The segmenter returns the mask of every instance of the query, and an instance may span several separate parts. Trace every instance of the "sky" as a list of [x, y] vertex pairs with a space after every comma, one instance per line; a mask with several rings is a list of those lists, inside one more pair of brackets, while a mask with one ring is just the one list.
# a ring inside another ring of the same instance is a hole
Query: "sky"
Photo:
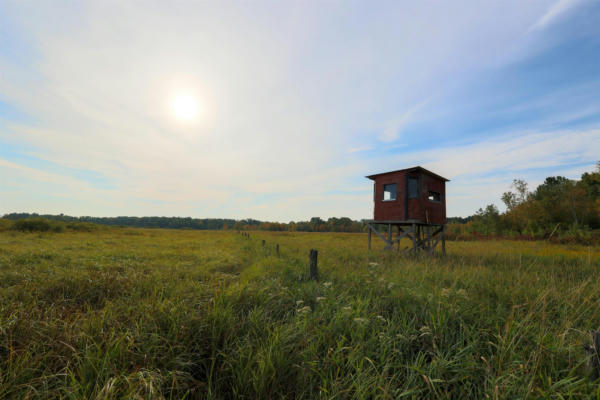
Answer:
[[419, 165], [451, 180], [446, 184], [447, 216], [468, 216], [490, 203], [502, 209], [501, 194], [510, 189], [513, 179], [525, 179], [532, 190], [548, 176], [562, 175], [575, 180], [600, 161], [600, 2], [594, 0], [462, 1], [246, 1], [242, 2], [132, 1], [0, 1], [0, 213], [23, 212], [101, 216], [188, 216], [200, 218], [249, 218], [283, 222], [332, 217], [371, 218], [373, 210], [372, 182], [364, 176]]

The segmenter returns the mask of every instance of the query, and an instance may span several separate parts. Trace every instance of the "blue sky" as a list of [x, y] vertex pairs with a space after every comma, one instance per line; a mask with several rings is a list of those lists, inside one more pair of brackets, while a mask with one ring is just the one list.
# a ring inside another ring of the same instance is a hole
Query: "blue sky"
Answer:
[[[259, 2], [73, 2], [51, 3], [3, 2], [0, 6], [0, 213], [23, 211], [97, 216], [138, 215], [252, 218], [284, 221], [335, 216], [369, 218], [372, 214], [372, 186], [364, 175], [421, 165], [452, 180], [447, 185], [448, 215], [465, 216], [492, 202], [502, 208], [500, 197], [515, 178], [525, 179], [533, 189], [547, 176], [560, 175], [576, 178], [600, 161], [600, 4], [591, 0], [534, 0], [491, 2], [466, 1], [452, 2]], [[182, 120], [173, 113], [173, 99], [183, 94], [194, 99], [197, 111], [192, 119]]]

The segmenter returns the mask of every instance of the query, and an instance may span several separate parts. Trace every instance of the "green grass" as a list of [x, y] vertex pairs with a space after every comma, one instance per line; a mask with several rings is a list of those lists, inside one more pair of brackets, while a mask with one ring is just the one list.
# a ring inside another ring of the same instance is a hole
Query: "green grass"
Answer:
[[[599, 398], [598, 385], [585, 375], [583, 344], [589, 343], [589, 329], [598, 329], [600, 318], [600, 252], [594, 248], [511, 241], [448, 242], [448, 257], [409, 258], [366, 248], [366, 234], [252, 233], [249, 240], [234, 232], [179, 231], [106, 228], [93, 232], [31, 233], [0, 231], [0, 398], [308, 398], [344, 399], [349, 398], [457, 398]], [[306, 281], [308, 249], [319, 249], [320, 282]], [[275, 256], [274, 244], [281, 244], [281, 257]]]

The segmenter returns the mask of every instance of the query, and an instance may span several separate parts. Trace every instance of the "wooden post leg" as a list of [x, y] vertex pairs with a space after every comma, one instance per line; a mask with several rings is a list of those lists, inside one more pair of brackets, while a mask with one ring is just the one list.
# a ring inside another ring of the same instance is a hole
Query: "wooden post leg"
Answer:
[[412, 235], [413, 248], [412, 250], [415, 254], [417, 251], [417, 237], [418, 233], [417, 232], [416, 226], [414, 223], [412, 226], [413, 236]]
[[388, 241], [390, 244], [391, 246], [392, 238], [392, 225], [390, 224], [388, 224]]
[[372, 231], [369, 226], [368, 233], [368, 249], [371, 250]]
[[433, 231], [429, 225], [427, 228], [427, 251], [431, 253], [433, 249], [432, 246], [433, 242], [432, 241], [433, 237], [432, 235]]
[[445, 257], [446, 253], [445, 242], [445, 238], [446, 226], [444, 225], [441, 233], [442, 237], [442, 253]]

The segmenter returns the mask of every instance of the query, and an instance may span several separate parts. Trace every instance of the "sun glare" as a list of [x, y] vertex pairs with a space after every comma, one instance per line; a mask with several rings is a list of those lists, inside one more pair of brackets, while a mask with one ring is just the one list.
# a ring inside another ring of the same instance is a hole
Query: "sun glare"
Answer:
[[196, 99], [192, 94], [182, 93], [177, 95], [172, 98], [171, 105], [172, 111], [177, 119], [181, 121], [188, 122], [195, 120], [197, 116], [199, 111], [198, 107], [198, 103]]

